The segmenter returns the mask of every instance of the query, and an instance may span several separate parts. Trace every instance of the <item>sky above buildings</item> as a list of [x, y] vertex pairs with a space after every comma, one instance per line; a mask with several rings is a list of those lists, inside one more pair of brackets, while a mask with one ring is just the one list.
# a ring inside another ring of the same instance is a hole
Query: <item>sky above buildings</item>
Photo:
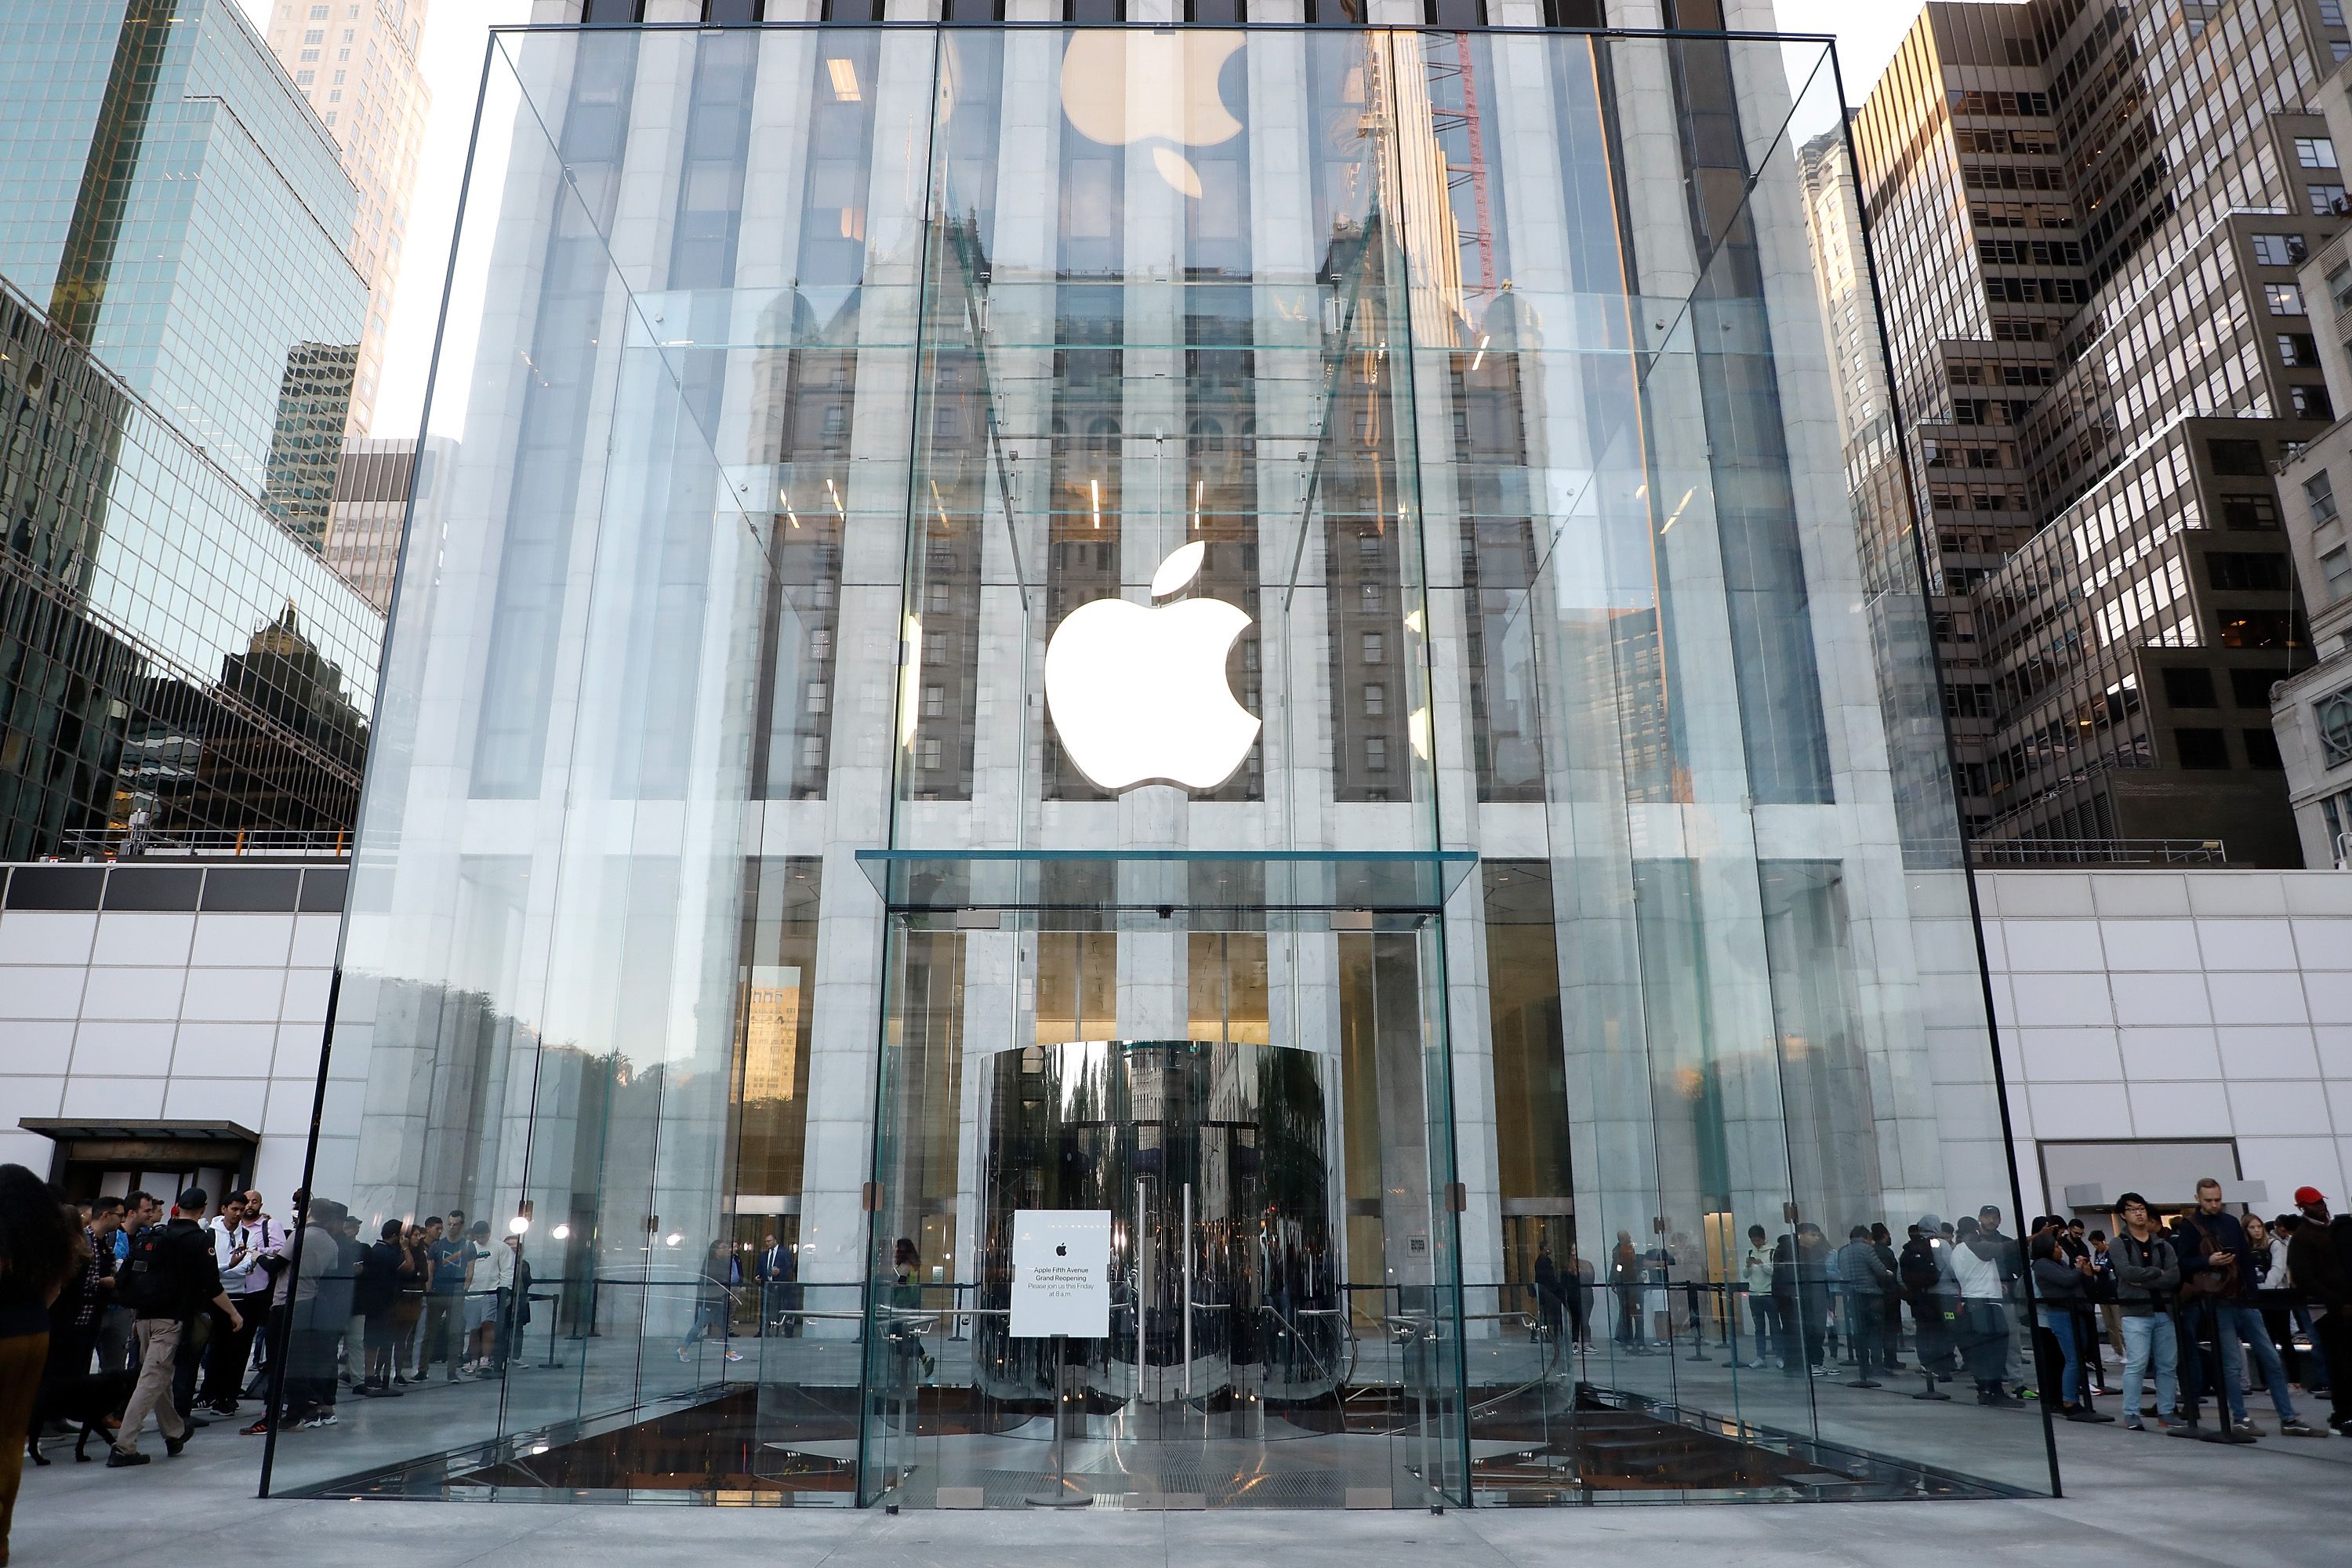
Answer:
[[[530, 0], [435, 0], [421, 46], [423, 69], [434, 100], [422, 152], [372, 434], [396, 437], [415, 434], [421, 419], [446, 269], [489, 28], [527, 22]], [[1843, 79], [1850, 100], [1859, 103], [1907, 30], [1918, 8], [1907, 0], [1778, 0], [1778, 13], [1786, 30], [1832, 34], [1838, 37]], [[462, 404], [453, 399], [436, 415], [436, 428], [455, 436]], [[266, 27], [271, 0], [240, 0], [258, 27]]]

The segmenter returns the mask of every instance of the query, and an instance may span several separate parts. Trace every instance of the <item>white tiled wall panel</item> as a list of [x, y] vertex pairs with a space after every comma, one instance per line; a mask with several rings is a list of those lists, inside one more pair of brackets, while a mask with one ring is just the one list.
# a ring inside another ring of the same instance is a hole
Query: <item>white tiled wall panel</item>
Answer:
[[71, 911], [0, 908], [0, 1158], [47, 1172], [55, 1152], [48, 1138], [19, 1130], [21, 1117], [231, 1121], [263, 1134], [257, 1174], [265, 1189], [282, 1194], [299, 1184], [340, 919], [337, 913], [163, 912], [125, 910]]
[[2352, 872], [2212, 870], [2000, 870], [1978, 878], [2020, 1170], [2029, 1207], [2063, 1207], [2063, 1194], [2042, 1194], [2036, 1141], [2235, 1140], [2243, 1177], [2266, 1183], [2270, 1206], [2285, 1207], [2295, 1186], [2314, 1184], [2341, 1202], [2352, 1174]]

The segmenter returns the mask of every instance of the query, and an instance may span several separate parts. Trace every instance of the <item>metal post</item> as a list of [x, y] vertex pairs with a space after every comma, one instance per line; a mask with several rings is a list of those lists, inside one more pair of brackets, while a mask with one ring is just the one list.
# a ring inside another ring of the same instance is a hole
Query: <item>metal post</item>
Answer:
[[1183, 1395], [1188, 1404], [1192, 1394], [1192, 1315], [1193, 1269], [1192, 1207], [1192, 1183], [1184, 1184], [1182, 1197], [1182, 1231], [1179, 1240], [1183, 1249], [1181, 1342], [1183, 1360]]
[[1051, 1491], [1028, 1496], [1024, 1500], [1028, 1506], [1052, 1508], [1091, 1506], [1092, 1496], [1071, 1486], [1066, 1470], [1065, 1405], [1066, 1376], [1066, 1337], [1057, 1335], [1052, 1340], [1054, 1361], [1054, 1470]]
[[1136, 1204], [1133, 1247], [1135, 1261], [1134, 1311], [1136, 1395], [1137, 1414], [1139, 1422], [1146, 1371], [1146, 1348], [1145, 1318], [1149, 1282], [1146, 1247], [1146, 1184], [1139, 1176], [1136, 1183]]

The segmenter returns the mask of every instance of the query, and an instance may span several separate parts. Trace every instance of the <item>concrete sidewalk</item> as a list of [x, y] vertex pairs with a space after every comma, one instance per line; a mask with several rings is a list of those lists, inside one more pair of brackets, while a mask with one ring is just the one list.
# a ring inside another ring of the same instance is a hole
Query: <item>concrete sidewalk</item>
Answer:
[[1538, 1568], [1601, 1550], [1654, 1563], [1685, 1554], [1733, 1568], [1780, 1568], [1780, 1564], [2030, 1563], [2208, 1563], [2341, 1568], [2352, 1559], [2352, 1533], [2341, 1508], [2352, 1480], [2352, 1441], [2269, 1438], [2253, 1447], [2224, 1448], [2106, 1428], [2060, 1427], [2066, 1499], [1995, 1502], [1660, 1506], [1395, 1512], [924, 1513], [751, 1508], [256, 1500], [259, 1444], [219, 1425], [199, 1435], [181, 1458], [155, 1462], [127, 1472], [69, 1460], [26, 1473], [12, 1554], [23, 1568], [135, 1568], [162, 1548], [175, 1559], [255, 1568], [635, 1568], [683, 1552], [742, 1557], [787, 1568], [1176, 1568], [1243, 1558], [1281, 1562], [1285, 1568], [1421, 1568], [1437, 1559], [1454, 1568]]

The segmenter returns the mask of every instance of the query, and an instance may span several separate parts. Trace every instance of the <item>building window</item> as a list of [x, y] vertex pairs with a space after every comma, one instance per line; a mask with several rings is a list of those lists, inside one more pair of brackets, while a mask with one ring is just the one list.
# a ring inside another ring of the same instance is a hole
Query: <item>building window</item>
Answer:
[[2336, 154], [2331, 139], [2324, 138], [2295, 138], [2294, 145], [2298, 165], [2305, 168], [2330, 169], [2337, 167]]
[[2282, 771], [2284, 763], [2276, 736], [2269, 727], [2247, 728], [2241, 733], [2251, 768], [2269, 771]]
[[2220, 644], [2224, 647], [2285, 648], [2294, 647], [2290, 614], [2284, 610], [2231, 610], [2220, 611], [2221, 627]]
[[1382, 684], [1374, 683], [1364, 686], [1362, 693], [1364, 715], [1368, 717], [1377, 718], [1385, 716], [1385, 688]]
[[2173, 731], [2177, 763], [2183, 770], [2225, 770], [2230, 766], [2224, 731], [2216, 728], [2177, 728]]
[[2344, 14], [2340, 0], [2317, 0], [2317, 11], [2324, 26], [2341, 27], [2346, 26]]
[[2324, 385], [2310, 385], [2295, 384], [2289, 387], [2291, 401], [2297, 417], [2333, 421], [2332, 403]]
[[2303, 480], [2303, 489], [2315, 524], [2323, 524], [2335, 521], [2338, 515], [2336, 503], [2332, 492], [2332, 480], [2327, 471], [2324, 469]]
[[2275, 503], [2267, 497], [2234, 496], [2221, 498], [2221, 503], [2224, 522], [2230, 529], [2245, 531], [2275, 529], [2280, 525]]
[[324, 40], [324, 29], [313, 28], [305, 31], [302, 40], [305, 45], [321, 45]]
[[2264, 285], [2264, 297], [2267, 309], [2274, 315], [2298, 316], [2306, 314], [2299, 285], [2289, 283], [2270, 283]]
[[296, 79], [298, 85], [307, 87], [312, 84], [315, 79], [315, 71], [306, 69], [297, 71]]
[[2276, 335], [2276, 345], [2283, 363], [2287, 366], [2300, 368], [2313, 368], [2318, 365], [2315, 336], [2305, 333], [2283, 333]]
[[1377, 665], [1384, 661], [1384, 641], [1382, 634], [1378, 632], [1364, 632], [1361, 638], [1361, 660], [1368, 665]]
[[2259, 477], [2267, 474], [2267, 469], [2261, 443], [2252, 439], [2215, 437], [2208, 440], [2209, 452], [2213, 470], [2218, 474], [2234, 477]]
[[2352, 595], [2352, 547], [2339, 546], [2320, 555], [2318, 562], [2323, 577], [2324, 603], [2332, 605]]
[[331, 7], [323, 5], [317, 5], [310, 7], [309, 13], [309, 19], [314, 21], [324, 21], [330, 16]]
[[1367, 737], [1365, 743], [1365, 766], [1369, 772], [1385, 772], [1388, 767], [1388, 746], [1384, 737]]
[[2347, 687], [2320, 700], [2314, 707], [2314, 720], [2321, 744], [2324, 764], [2332, 767], [2352, 762], [2352, 687]]
[[2208, 580], [2216, 590], [2251, 592], [2284, 590], [2288, 584], [2287, 558], [2273, 553], [2216, 551], [2205, 556]]
[[2268, 234], [2256, 234], [2252, 237], [2252, 245], [2255, 260], [2259, 265], [2277, 267], [2298, 265], [2305, 259], [2306, 251], [2305, 242], [2301, 235]]
[[315, 48], [306, 48], [301, 51], [299, 57], [300, 60], [308, 62], [314, 62], [319, 59], [320, 51]]
[[2339, 184], [2314, 184], [2306, 188], [2310, 209], [2315, 216], [2327, 216], [2341, 214], [2347, 210], [2346, 187]]
[[2163, 681], [2167, 701], [2173, 709], [2194, 708], [2215, 708], [2218, 704], [2211, 670], [2200, 667], [2168, 668], [2163, 671]]

